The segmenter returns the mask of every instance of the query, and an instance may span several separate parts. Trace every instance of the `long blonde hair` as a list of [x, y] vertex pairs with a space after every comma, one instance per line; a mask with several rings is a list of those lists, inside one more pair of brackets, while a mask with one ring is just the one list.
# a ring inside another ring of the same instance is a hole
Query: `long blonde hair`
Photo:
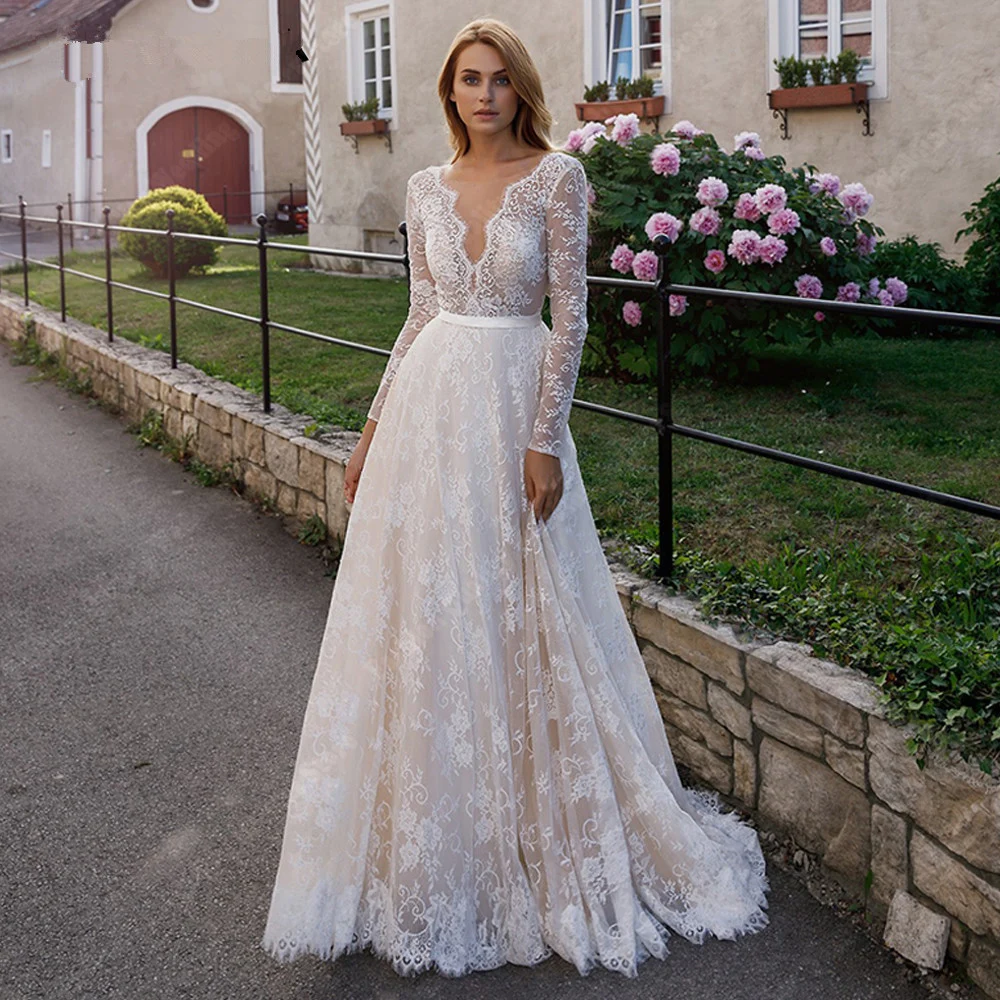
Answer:
[[547, 137], [552, 126], [552, 116], [545, 104], [541, 79], [535, 64], [521, 40], [513, 30], [501, 21], [486, 17], [473, 20], [460, 30], [452, 42], [438, 77], [438, 89], [449, 131], [449, 142], [455, 152], [451, 160], [452, 164], [470, 149], [470, 141], [467, 129], [450, 97], [459, 54], [470, 44], [478, 41], [493, 46], [501, 56], [510, 81], [516, 92], [522, 99], [512, 123], [512, 131], [518, 141], [548, 152], [555, 148]]

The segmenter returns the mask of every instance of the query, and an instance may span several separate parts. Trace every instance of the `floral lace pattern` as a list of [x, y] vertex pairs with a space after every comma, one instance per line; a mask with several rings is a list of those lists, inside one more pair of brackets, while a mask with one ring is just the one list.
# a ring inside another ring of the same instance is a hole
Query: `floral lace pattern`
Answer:
[[[434, 968], [451, 977], [512, 963], [533, 965], [556, 953], [585, 973], [598, 964], [632, 977], [647, 957], [665, 958], [671, 930], [698, 944], [709, 934], [729, 939], [767, 926], [765, 862], [755, 831], [710, 795], [682, 787], [644, 663], [621, 604], [592, 517], [567, 416], [585, 328], [586, 205], [583, 167], [569, 155], [554, 152], [506, 190], [502, 206], [488, 224], [482, 258], [470, 261], [450, 194], [433, 167], [412, 176], [406, 193], [413, 272], [410, 312], [372, 410], [379, 418], [354, 501], [298, 746], [281, 851], [262, 947], [283, 963], [308, 954], [328, 959], [369, 947], [404, 975]], [[524, 452], [536, 446], [560, 455], [564, 493], [548, 521], [536, 521], [524, 492]], [[546, 285], [552, 298], [552, 331], [536, 316]], [[446, 318], [441, 309], [484, 320]]]
[[454, 207], [459, 194], [442, 179], [442, 166], [434, 165], [412, 175], [407, 185], [406, 214], [410, 268], [410, 308], [367, 416], [378, 421], [387, 393], [402, 359], [423, 327], [441, 309], [460, 314], [497, 316], [539, 313], [547, 293], [553, 325], [547, 339], [542, 391], [529, 448], [558, 456], [564, 427], [568, 420], [587, 327], [587, 216], [586, 177], [582, 162], [557, 150], [544, 156], [531, 172], [507, 185], [498, 209], [485, 225], [485, 246], [474, 262], [466, 251], [467, 225]]

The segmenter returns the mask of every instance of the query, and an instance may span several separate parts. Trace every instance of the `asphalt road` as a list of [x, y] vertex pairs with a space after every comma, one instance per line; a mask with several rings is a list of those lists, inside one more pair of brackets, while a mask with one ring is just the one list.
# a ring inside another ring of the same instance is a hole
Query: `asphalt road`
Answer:
[[159, 453], [138, 447], [119, 419], [50, 383], [28, 383], [34, 369], [12, 365], [8, 346], [0, 345], [0, 892], [0, 996], [5, 1000], [213, 998], [415, 998], [664, 998], [679, 1000], [907, 1000], [928, 995], [885, 950], [813, 898], [795, 878], [771, 864], [770, 926], [757, 935], [695, 946], [674, 935], [669, 958], [644, 962], [635, 980], [599, 968], [584, 978], [558, 957], [533, 968], [511, 966], [454, 980], [432, 973], [406, 981], [368, 952], [327, 963], [309, 958], [281, 967], [260, 949], [301, 723], [333, 585], [318, 558], [268, 517], [225, 489], [207, 489]]

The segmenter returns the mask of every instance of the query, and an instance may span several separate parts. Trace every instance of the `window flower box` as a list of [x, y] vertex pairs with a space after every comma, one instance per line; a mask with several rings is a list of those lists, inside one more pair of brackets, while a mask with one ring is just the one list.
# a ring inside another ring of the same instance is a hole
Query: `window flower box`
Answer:
[[870, 124], [870, 109], [868, 91], [871, 81], [850, 82], [777, 89], [768, 92], [768, 101], [773, 117], [780, 120], [781, 139], [789, 139], [788, 126], [788, 110], [794, 108], [814, 108], [844, 106], [855, 106], [857, 111], [863, 114], [864, 135], [871, 135]]
[[389, 133], [389, 120], [384, 118], [350, 120], [340, 122], [340, 133], [354, 143], [355, 154], [358, 152], [357, 136], [377, 134], [383, 135], [391, 153], [391, 137]]
[[783, 109], [803, 107], [824, 107], [859, 104], [867, 100], [867, 89], [870, 85], [870, 80], [853, 82], [781, 89], [775, 89], [769, 93], [769, 106], [773, 109]]
[[602, 121], [614, 115], [634, 113], [641, 119], [657, 118], [664, 113], [665, 99], [664, 95], [657, 95], [652, 97], [617, 100], [576, 102], [575, 107], [578, 121]]

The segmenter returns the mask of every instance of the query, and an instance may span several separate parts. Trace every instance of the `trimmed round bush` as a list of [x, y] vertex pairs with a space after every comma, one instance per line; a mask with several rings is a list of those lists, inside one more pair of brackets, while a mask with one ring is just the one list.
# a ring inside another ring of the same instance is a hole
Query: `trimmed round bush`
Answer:
[[[229, 230], [222, 216], [212, 210], [204, 196], [181, 186], [175, 185], [151, 191], [135, 201], [122, 219], [122, 226], [166, 231], [168, 227], [167, 210], [172, 208], [174, 212], [173, 231], [205, 235], [226, 236]], [[167, 278], [167, 238], [143, 233], [123, 233], [119, 235], [119, 243], [123, 250], [146, 267], [156, 278]], [[208, 266], [217, 262], [220, 248], [218, 244], [200, 241], [174, 239], [174, 268], [176, 277], [185, 277], [193, 268]]]

